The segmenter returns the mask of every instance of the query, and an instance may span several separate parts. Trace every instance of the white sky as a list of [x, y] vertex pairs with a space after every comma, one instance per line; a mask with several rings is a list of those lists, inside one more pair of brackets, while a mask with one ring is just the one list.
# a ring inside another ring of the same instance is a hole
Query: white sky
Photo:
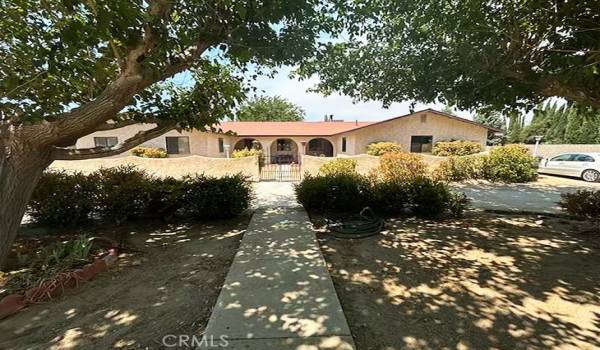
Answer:
[[[307, 92], [308, 89], [314, 86], [318, 78], [314, 77], [309, 80], [300, 81], [289, 78], [290, 67], [282, 67], [274, 78], [260, 76], [254, 84], [258, 88], [257, 95], [281, 96], [302, 107], [306, 113], [306, 121], [323, 121], [323, 116], [333, 114], [335, 119], [342, 119], [348, 121], [358, 120], [363, 121], [381, 120], [409, 113], [411, 101], [393, 104], [387, 109], [383, 108], [381, 102], [374, 101], [365, 103], [361, 102], [355, 104], [350, 97], [338, 95], [325, 96], [321, 94]], [[442, 109], [443, 104], [416, 104], [415, 111], [427, 108]], [[456, 111], [458, 115], [465, 118], [472, 119], [470, 112]]]

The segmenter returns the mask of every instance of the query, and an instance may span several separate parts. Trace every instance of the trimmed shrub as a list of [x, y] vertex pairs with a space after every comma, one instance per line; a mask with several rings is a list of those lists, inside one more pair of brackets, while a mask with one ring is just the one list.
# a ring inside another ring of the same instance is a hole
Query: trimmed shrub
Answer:
[[122, 166], [109, 168], [101, 168], [90, 176], [98, 185], [98, 192], [96, 198], [96, 209], [102, 218], [120, 224], [129, 219], [139, 217], [145, 214], [147, 205], [152, 197], [154, 179], [143, 170], [138, 169], [132, 165], [126, 165]]
[[374, 156], [381, 156], [387, 153], [394, 153], [403, 152], [402, 147], [400, 144], [393, 142], [378, 142], [367, 145], [367, 154]]
[[42, 175], [33, 193], [29, 203], [29, 214], [33, 220], [40, 224], [63, 227], [78, 225], [90, 219], [90, 215], [94, 207], [94, 198], [97, 188], [95, 182], [90, 180], [89, 177], [79, 172], [71, 173], [64, 171], [46, 171]]
[[259, 160], [259, 166], [263, 167], [264, 163], [264, 154], [262, 150], [251, 148], [253, 149], [243, 148], [245, 149], [238, 150], [234, 150], [232, 154], [232, 158], [241, 158], [254, 156], [258, 156]]
[[565, 193], [561, 194], [561, 199], [558, 203], [562, 209], [566, 211], [570, 214], [578, 217], [594, 221], [594, 220], [600, 223], [600, 190], [578, 190], [573, 193]]
[[184, 187], [184, 192], [181, 199], [182, 203], [182, 211], [188, 216], [199, 219], [216, 219], [231, 218], [239, 215], [248, 208], [253, 197], [253, 189], [251, 184], [245, 176], [240, 174], [218, 178], [201, 175], [193, 177], [189, 176], [183, 179]]
[[456, 217], [460, 217], [468, 206], [469, 200], [464, 194], [452, 192], [444, 182], [436, 181], [424, 176], [417, 177], [409, 181], [370, 181], [361, 175], [337, 174], [329, 176], [313, 176], [307, 175], [295, 188], [296, 195], [299, 202], [309, 211], [357, 213], [366, 206], [370, 206], [379, 213], [396, 215], [405, 213], [409, 209], [415, 216], [431, 218], [437, 217], [447, 212]]
[[370, 193], [369, 183], [365, 177], [355, 174], [337, 174], [326, 176], [316, 176], [306, 175], [300, 183], [295, 186], [295, 191], [298, 202], [302, 204], [307, 210], [320, 210], [338, 212], [352, 212], [360, 210], [369, 203]]
[[434, 179], [445, 181], [462, 181], [472, 179], [478, 179], [483, 178], [484, 172], [485, 157], [478, 155], [471, 155], [469, 156], [451, 157], [439, 163], [432, 175]]
[[450, 200], [451, 192], [448, 187], [444, 182], [436, 181], [426, 177], [420, 177], [415, 179], [410, 183], [411, 205], [411, 211], [418, 217], [432, 218], [441, 215], [448, 208], [448, 204]]
[[380, 163], [378, 167], [372, 170], [371, 175], [372, 178], [384, 182], [392, 181], [393, 182], [402, 182], [411, 181], [416, 178], [424, 175], [427, 171], [427, 165], [422, 156], [416, 154], [400, 152], [402, 153], [387, 153], [380, 157]]
[[334, 160], [326, 162], [320, 166], [319, 171], [319, 175], [328, 176], [333, 176], [341, 174], [349, 174], [347, 175], [357, 174], [356, 168], [358, 164], [356, 160], [344, 158], [339, 158]]
[[151, 158], [167, 158], [168, 156], [167, 152], [163, 149], [161, 148], [141, 147], [139, 146], [132, 149], [131, 148], [131, 153], [136, 156], [140, 157]]
[[482, 152], [482, 148], [481, 144], [472, 141], [462, 140], [457, 140], [453, 141], [444, 141], [436, 142], [432, 150], [432, 154], [436, 156], [464, 156]]
[[178, 215], [181, 211], [183, 205], [182, 198], [185, 191], [185, 185], [183, 181], [170, 177], [165, 178], [158, 178], [152, 179], [151, 189], [149, 193], [149, 200], [144, 210], [144, 217], [157, 217], [165, 220], [169, 220]]
[[371, 198], [372, 202], [369, 204], [378, 212], [388, 214], [401, 214], [411, 205], [411, 198], [410, 185], [406, 183], [396, 182], [376, 182], [372, 184], [371, 192], [372, 192]]
[[496, 181], [512, 183], [519, 182], [525, 182], [534, 181], [537, 177], [537, 160], [529, 152], [527, 148], [520, 145], [513, 144], [494, 148], [490, 151], [489, 155], [484, 158], [484, 177], [491, 181]]

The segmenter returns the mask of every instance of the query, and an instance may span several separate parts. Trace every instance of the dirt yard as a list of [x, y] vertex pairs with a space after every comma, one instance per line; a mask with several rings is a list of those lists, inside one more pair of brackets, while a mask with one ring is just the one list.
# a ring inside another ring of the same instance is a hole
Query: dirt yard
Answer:
[[143, 348], [155, 349], [162, 348], [161, 341], [164, 336], [170, 334], [198, 335], [203, 332], [249, 218], [239, 220], [187, 225], [165, 225], [158, 227], [154, 224], [119, 229], [128, 231], [127, 246], [145, 252], [124, 255], [117, 267], [72, 291], [57, 300], [30, 307], [0, 322], [0, 349], [97, 349], [120, 348], [132, 349]]
[[465, 220], [437, 222], [413, 219], [388, 221], [390, 229], [382, 235], [357, 241], [339, 240], [323, 235], [320, 242], [358, 349], [396, 350], [405, 349], [584, 349], [600, 349], [600, 238], [573, 233], [579, 224], [561, 219], [521, 215], [507, 216], [484, 213], [471, 213]]

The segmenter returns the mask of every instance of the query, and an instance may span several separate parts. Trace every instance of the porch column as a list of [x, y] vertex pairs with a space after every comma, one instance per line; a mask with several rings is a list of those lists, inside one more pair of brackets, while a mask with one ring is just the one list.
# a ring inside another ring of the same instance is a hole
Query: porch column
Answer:
[[301, 144], [302, 150], [301, 154], [299, 158], [299, 164], [303, 163], [302, 162], [302, 155], [306, 155], [306, 150], [307, 142], [305, 141], [301, 141]]

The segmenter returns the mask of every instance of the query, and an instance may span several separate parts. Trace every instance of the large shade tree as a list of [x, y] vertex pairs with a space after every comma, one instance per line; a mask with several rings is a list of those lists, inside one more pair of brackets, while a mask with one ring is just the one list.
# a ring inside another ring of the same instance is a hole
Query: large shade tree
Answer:
[[300, 121], [304, 120], [305, 112], [301, 107], [282, 97], [278, 96], [259, 96], [245, 103], [235, 115], [235, 119], [239, 121]]
[[[321, 0], [129, 0], [0, 0], [0, 263], [4, 260], [15, 237], [31, 193], [42, 171], [55, 159], [82, 159], [116, 154], [174, 128], [205, 128], [230, 111], [243, 94], [243, 82], [231, 71], [238, 71], [250, 64], [254, 68], [296, 63], [314, 52], [316, 39], [323, 30], [329, 29], [330, 7]], [[113, 147], [76, 150], [70, 148], [78, 138], [99, 130], [114, 129], [142, 121], [155, 123], [155, 128], [141, 132]], [[178, 88], [168, 81], [176, 74], [193, 72], [194, 83], [185, 88]]]
[[317, 59], [302, 68], [304, 74], [320, 73], [319, 89], [324, 92], [338, 91], [364, 100], [381, 100], [386, 104], [396, 101], [411, 100], [448, 103], [462, 109], [477, 109], [486, 108], [495, 110], [530, 109], [548, 97], [557, 96], [585, 105], [600, 108], [600, 2], [596, 0], [563, 1], [549, 0], [446, 0], [357, 0], [345, 4], [340, 18], [346, 21], [347, 41], [325, 45]]

